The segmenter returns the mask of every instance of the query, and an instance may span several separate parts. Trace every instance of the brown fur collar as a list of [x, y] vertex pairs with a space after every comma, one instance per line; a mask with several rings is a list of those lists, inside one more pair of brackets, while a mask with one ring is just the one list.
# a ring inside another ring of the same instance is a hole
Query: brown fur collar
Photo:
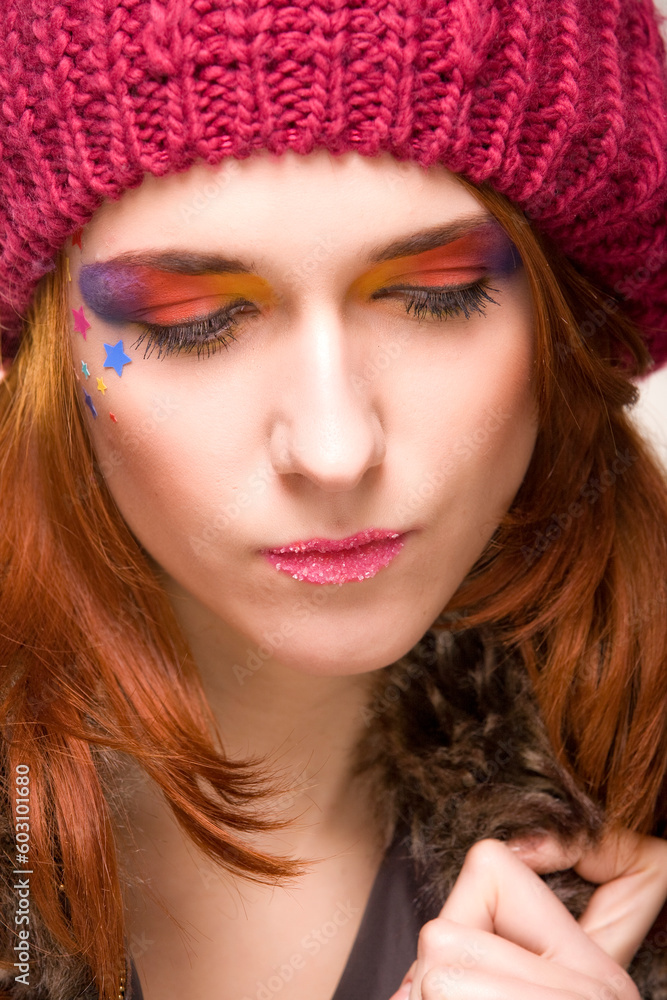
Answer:
[[[485, 837], [504, 839], [529, 832], [552, 831], [567, 841], [584, 834], [594, 844], [602, 828], [602, 812], [555, 760], [524, 669], [511, 658], [498, 656], [479, 633], [452, 634], [428, 632], [408, 655], [378, 673], [375, 694], [366, 717], [367, 730], [358, 750], [357, 771], [373, 780], [379, 818], [388, 845], [398, 822], [407, 824], [409, 845], [421, 887], [420, 904], [430, 911], [443, 904], [473, 843]], [[4, 991], [0, 972], [0, 1000], [96, 1000], [86, 965], [61, 953], [32, 912], [31, 946], [49, 953], [49, 960], [32, 962], [29, 990], [8, 979]], [[629, 969], [643, 1000], [667, 1000], [667, 918], [667, 907], [643, 944]], [[4, 927], [13, 926], [13, 839], [5, 802], [0, 819], [0, 843], [3, 853], [0, 905]], [[544, 876], [547, 883], [576, 917], [582, 913], [595, 887], [571, 871]]]
[[[368, 733], [359, 748], [358, 770], [376, 773], [383, 794], [375, 800], [388, 837], [398, 821], [409, 826], [409, 846], [422, 887], [420, 900], [429, 913], [442, 906], [454, 883], [470, 846], [487, 836], [503, 840], [530, 832], [551, 831], [567, 842], [584, 835], [593, 846], [602, 831], [603, 813], [556, 761], [524, 667], [510, 657], [498, 655], [480, 633], [428, 632], [409, 655], [379, 673], [375, 698], [368, 714]], [[667, 903], [629, 968], [643, 1000], [667, 1000]], [[571, 870], [542, 877], [576, 918], [582, 914], [595, 887]]]

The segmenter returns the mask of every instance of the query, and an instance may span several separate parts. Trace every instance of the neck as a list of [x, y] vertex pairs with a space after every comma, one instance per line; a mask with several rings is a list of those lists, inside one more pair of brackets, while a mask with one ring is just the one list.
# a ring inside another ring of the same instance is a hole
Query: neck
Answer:
[[368, 703], [375, 676], [374, 672], [342, 676], [321, 676], [294, 671], [275, 658], [258, 659], [256, 669], [246, 668], [248, 644], [231, 632], [225, 624], [168, 580], [167, 591], [201, 675], [203, 688], [213, 712], [226, 755], [235, 759], [264, 758], [260, 770], [276, 779], [276, 787], [282, 789], [271, 802], [270, 814], [291, 821], [289, 827], [265, 837], [278, 850], [307, 854], [313, 846], [368, 832], [372, 827], [372, 801], [365, 779], [351, 780], [356, 745], [367, 730], [363, 709]]

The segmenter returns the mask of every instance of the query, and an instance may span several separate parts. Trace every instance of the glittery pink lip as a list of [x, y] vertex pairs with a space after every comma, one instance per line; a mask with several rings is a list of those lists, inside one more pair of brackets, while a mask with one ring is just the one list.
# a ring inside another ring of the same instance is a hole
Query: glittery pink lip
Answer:
[[341, 540], [333, 540], [317, 538], [274, 549], [263, 550], [263, 554], [277, 570], [287, 573], [298, 580], [319, 584], [340, 584], [351, 581], [359, 581], [373, 577], [393, 560], [405, 544], [405, 533], [370, 529]]

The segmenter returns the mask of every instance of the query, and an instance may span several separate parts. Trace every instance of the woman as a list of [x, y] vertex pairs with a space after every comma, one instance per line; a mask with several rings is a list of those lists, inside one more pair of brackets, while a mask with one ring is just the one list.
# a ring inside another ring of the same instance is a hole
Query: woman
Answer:
[[[16, 358], [3, 385], [3, 720], [7, 873], [6, 996], [193, 997], [425, 997], [661, 996], [665, 948], [646, 935], [664, 901], [666, 504], [664, 480], [624, 412], [636, 395], [630, 377], [665, 359], [665, 58], [650, 4], [549, 6], [459, 5], [234, 8], [222, 3], [18, 4], [2, 11], [9, 54], [3, 79], [4, 344]], [[524, 855], [539, 872], [569, 869], [543, 881], [499, 842], [549, 832], [565, 845]], [[617, 931], [594, 925], [617, 902], [620, 871], [638, 912]], [[610, 830], [643, 854], [619, 859], [601, 838]], [[605, 882], [579, 926], [592, 887], [585, 880]]]

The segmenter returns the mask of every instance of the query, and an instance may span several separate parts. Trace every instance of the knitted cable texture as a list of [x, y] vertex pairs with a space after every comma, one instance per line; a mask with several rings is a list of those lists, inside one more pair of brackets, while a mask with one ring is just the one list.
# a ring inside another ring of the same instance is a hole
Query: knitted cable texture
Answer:
[[664, 47], [651, 0], [205, 0], [1, 0], [0, 19], [0, 307], [4, 355], [16, 352], [23, 316], [39, 279], [50, 269], [67, 236], [89, 220], [101, 202], [139, 184], [146, 172], [156, 175], [185, 170], [197, 160], [215, 164], [227, 157], [246, 158], [259, 149], [305, 154], [322, 146], [335, 155], [353, 150], [367, 157], [385, 152], [427, 167], [437, 162], [477, 183], [485, 182], [509, 198], [589, 276], [620, 298], [642, 329], [657, 364], [667, 361], [667, 88]]

